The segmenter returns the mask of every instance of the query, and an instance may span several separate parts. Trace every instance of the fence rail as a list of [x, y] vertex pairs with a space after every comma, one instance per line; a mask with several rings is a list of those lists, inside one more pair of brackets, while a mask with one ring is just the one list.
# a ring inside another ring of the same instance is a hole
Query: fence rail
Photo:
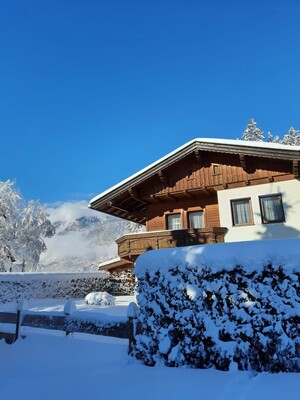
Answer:
[[76, 318], [71, 315], [63, 315], [59, 316], [55, 315], [47, 315], [30, 312], [28, 313], [17, 311], [15, 312], [0, 312], [0, 334], [0, 339], [5, 339], [6, 343], [11, 344], [17, 340], [20, 334], [23, 338], [26, 333], [20, 332], [20, 327], [27, 327], [63, 331], [68, 335], [73, 332], [80, 333], [84, 333], [103, 336], [107, 336], [125, 339], [129, 339], [129, 347], [134, 339], [134, 319], [130, 317], [123, 321], [103, 321], [91, 320], [87, 318]]

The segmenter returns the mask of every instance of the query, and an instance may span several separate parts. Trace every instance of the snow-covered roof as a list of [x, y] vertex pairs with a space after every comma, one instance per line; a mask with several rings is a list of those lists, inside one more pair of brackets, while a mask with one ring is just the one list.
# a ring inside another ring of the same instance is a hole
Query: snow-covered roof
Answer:
[[233, 148], [237, 154], [254, 155], [286, 159], [300, 159], [300, 146], [293, 146], [267, 142], [260, 142], [239, 140], [227, 139], [197, 138], [188, 142], [134, 174], [117, 184], [91, 199], [89, 207], [93, 208], [93, 204], [103, 198], [117, 190], [130, 183], [136, 184], [136, 179], [145, 176], [146, 178], [149, 174], [157, 172], [157, 168], [164, 168], [166, 163], [172, 163], [183, 157], [190, 152], [195, 150], [196, 148], [201, 150], [223, 152], [233, 152]]

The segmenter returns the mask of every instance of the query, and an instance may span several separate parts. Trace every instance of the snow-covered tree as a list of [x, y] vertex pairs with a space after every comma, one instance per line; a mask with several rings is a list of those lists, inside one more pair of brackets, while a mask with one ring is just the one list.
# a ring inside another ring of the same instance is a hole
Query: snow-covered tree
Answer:
[[267, 141], [269, 142], [276, 143], [280, 143], [280, 139], [278, 135], [275, 136], [274, 137], [270, 131], [267, 134]]
[[299, 130], [296, 130], [292, 127], [291, 127], [286, 135], [284, 135], [284, 137], [281, 143], [286, 145], [299, 146], [300, 144], [300, 137]]
[[263, 132], [261, 129], [256, 126], [256, 123], [252, 117], [249, 122], [242, 136], [242, 139], [248, 141], [263, 141], [264, 137]]
[[38, 264], [41, 252], [45, 251], [46, 247], [43, 238], [50, 237], [54, 234], [54, 228], [51, 224], [44, 209], [38, 202], [34, 201], [25, 202], [12, 181], [0, 182], [0, 270], [5, 271], [20, 269], [23, 271], [35, 271]]
[[0, 182], [0, 271], [4, 271], [9, 269], [11, 265], [15, 260], [13, 253], [12, 246], [14, 238], [15, 222], [17, 215], [18, 206], [21, 198], [18, 192], [13, 188], [14, 184], [10, 181], [5, 182]]

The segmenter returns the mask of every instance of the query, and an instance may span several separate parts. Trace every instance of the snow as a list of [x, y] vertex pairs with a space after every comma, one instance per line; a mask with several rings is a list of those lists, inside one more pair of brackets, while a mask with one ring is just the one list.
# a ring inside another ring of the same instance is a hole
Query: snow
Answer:
[[92, 292], [85, 296], [85, 300], [86, 304], [91, 305], [99, 305], [114, 306], [115, 304], [115, 300], [113, 296], [106, 292]]
[[184, 268], [188, 265], [207, 266], [213, 271], [217, 271], [224, 268], [230, 270], [242, 263], [243, 267], [249, 272], [260, 269], [265, 265], [271, 262], [275, 265], [280, 265], [287, 270], [295, 270], [300, 271], [300, 253], [300, 239], [288, 239], [286, 240], [273, 240], [226, 243], [192, 246], [155, 250], [143, 253], [137, 260], [134, 271], [137, 277], [146, 270], [157, 271], [155, 270], [165, 271], [175, 266], [180, 266]]
[[109, 273], [105, 271], [99, 271], [95, 272], [38, 272], [16, 272], [12, 273], [0, 272], [0, 281], [14, 281], [19, 280], [24, 281], [41, 280], [39, 281], [52, 280], [58, 280], [60, 281], [65, 280], [85, 278], [94, 278], [94, 277], [98, 278], [100, 277], [104, 279], [109, 277]]
[[[0, 351], [1, 355], [0, 370], [1, 399], [10, 400], [24, 399], [37, 400], [81, 400], [91, 398], [101, 398], [113, 400], [135, 399], [152, 400], [181, 400], [192, 399], [225, 400], [264, 400], [268, 398], [279, 400], [283, 398], [294, 400], [299, 399], [300, 383], [300, 374], [294, 373], [271, 374], [267, 373], [255, 374], [236, 370], [236, 365], [232, 364], [228, 373], [212, 369], [200, 369], [156, 367], [145, 367], [128, 356], [128, 340], [75, 333], [67, 337], [63, 332], [26, 328], [21, 332], [27, 335], [25, 339], [20, 338], [12, 345], [7, 345], [4, 341], [0, 341]], [[132, 296], [116, 297], [116, 307], [88, 306], [83, 301], [75, 301], [77, 313], [81, 310], [100, 314], [126, 316], [128, 304], [136, 299]], [[32, 300], [23, 304], [21, 308], [43, 313], [63, 313], [66, 301], [48, 300]], [[162, 334], [160, 344], [163, 351], [166, 351], [169, 345], [167, 338]], [[170, 356], [175, 359], [180, 356], [180, 348], [173, 348]], [[15, 305], [1, 305], [1, 309], [15, 308]]]
[[74, 301], [70, 299], [70, 300], [67, 301], [64, 307], [64, 314], [69, 315], [73, 314], [76, 310], [76, 305]]
[[264, 400], [268, 398], [279, 400], [286, 398], [290, 400], [298, 400], [300, 390], [300, 374], [293, 373], [269, 374], [265, 373], [254, 375], [247, 372], [236, 371], [234, 365], [231, 371], [223, 372], [212, 369], [202, 370], [182, 368], [146, 367], [134, 362], [127, 355], [127, 340], [75, 334], [71, 337], [45, 334], [36, 334], [30, 333], [24, 340], [20, 339], [12, 345], [8, 345], [0, 341], [1, 362], [0, 367], [1, 398], [7, 400], [25, 399], [36, 400], [44, 399], [49, 400], [77, 400], [102, 398], [113, 400], [135, 399], [152, 400], [178, 400], [195, 399], [218, 400]]

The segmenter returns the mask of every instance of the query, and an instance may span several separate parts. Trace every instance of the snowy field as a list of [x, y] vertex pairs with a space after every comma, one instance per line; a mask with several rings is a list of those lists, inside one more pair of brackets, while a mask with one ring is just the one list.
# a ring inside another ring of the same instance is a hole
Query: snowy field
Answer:
[[157, 400], [262, 400], [270, 399], [275, 400], [287, 399], [292, 400], [298, 400], [300, 391], [300, 374], [271, 374], [263, 373], [256, 376], [247, 372], [241, 372], [235, 371], [223, 372], [211, 369], [203, 370], [181, 368], [153, 367], [145, 367], [129, 359], [127, 353], [127, 340], [81, 335], [70, 337], [63, 336], [59, 333], [54, 336], [44, 332], [37, 334], [30, 333], [26, 339], [19, 339], [14, 345], [7, 345], [4, 341], [0, 341], [0, 371], [1, 399], [10, 400], [38, 400], [42, 399], [51, 400], [74, 400], [97, 399], [124, 400], [130, 399]]

